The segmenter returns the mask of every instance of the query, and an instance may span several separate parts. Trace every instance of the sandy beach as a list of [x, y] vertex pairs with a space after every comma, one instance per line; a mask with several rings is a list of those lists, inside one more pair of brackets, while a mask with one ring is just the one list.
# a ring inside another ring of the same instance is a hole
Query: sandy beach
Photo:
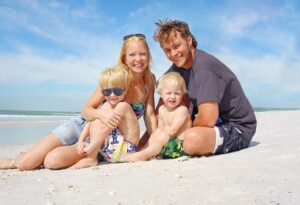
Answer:
[[[146, 204], [150, 205], [159, 204], [165, 205], [188, 204], [272, 204], [276, 205], [283, 204], [299, 204], [300, 200], [300, 135], [300, 110], [295, 111], [284, 111], [260, 112], [256, 113], [258, 124], [257, 131], [249, 148], [238, 152], [210, 157], [190, 158], [182, 158], [171, 160], [157, 160], [135, 163], [104, 164], [96, 167], [79, 170], [62, 170], [54, 171], [42, 169], [32, 171], [0, 170], [0, 198], [1, 204], [113, 204], [117, 205], [138, 204]], [[19, 153], [28, 149], [31, 145], [6, 145], [0, 147], [0, 157], [14, 157]]]

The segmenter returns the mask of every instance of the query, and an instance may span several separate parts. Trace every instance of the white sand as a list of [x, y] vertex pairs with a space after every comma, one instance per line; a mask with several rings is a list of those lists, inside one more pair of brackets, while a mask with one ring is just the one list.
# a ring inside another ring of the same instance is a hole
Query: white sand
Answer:
[[[0, 187], [0, 204], [7, 204], [139, 204], [224, 204], [275, 204], [300, 204], [300, 111], [271, 112], [257, 113], [258, 128], [250, 148], [237, 152], [219, 156], [196, 158], [185, 160], [156, 160], [132, 164], [126, 163], [100, 165], [94, 168], [78, 170], [67, 170], [53, 171], [42, 169], [33, 171], [1, 170]], [[29, 145], [19, 145], [15, 146], [0, 146], [0, 157], [13, 157], [18, 153], [27, 149]]]

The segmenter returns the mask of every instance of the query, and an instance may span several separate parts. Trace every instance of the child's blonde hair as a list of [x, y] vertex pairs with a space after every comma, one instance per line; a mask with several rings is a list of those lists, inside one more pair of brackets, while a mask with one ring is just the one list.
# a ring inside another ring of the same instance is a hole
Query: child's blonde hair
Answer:
[[187, 91], [186, 87], [185, 82], [181, 75], [180, 75], [176, 72], [168, 72], [161, 77], [158, 82], [157, 89], [158, 94], [161, 95], [164, 88], [166, 84], [169, 84], [175, 87], [176, 87], [180, 88], [183, 93], [186, 93]]
[[104, 88], [113, 87], [123, 88], [126, 90], [128, 90], [129, 86], [130, 83], [128, 74], [124, 71], [123, 70], [118, 68], [118, 66], [113, 67], [109, 68], [108, 68], [101, 72], [98, 80], [99, 84], [102, 89]]

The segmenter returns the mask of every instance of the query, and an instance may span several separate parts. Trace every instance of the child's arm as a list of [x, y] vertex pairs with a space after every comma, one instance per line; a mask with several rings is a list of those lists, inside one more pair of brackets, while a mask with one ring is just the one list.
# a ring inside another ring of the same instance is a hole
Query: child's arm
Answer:
[[89, 135], [90, 128], [91, 122], [90, 120], [88, 123], [87, 121], [87, 123], [84, 127], [80, 136], [78, 140], [78, 142], [84, 142], [84, 141]]
[[173, 116], [173, 120], [170, 126], [165, 125], [165, 128], [164, 126], [163, 131], [167, 133], [170, 136], [176, 136], [182, 127], [187, 121], [188, 119], [186, 118], [190, 117], [189, 114], [188, 109], [184, 106], [179, 106], [176, 110], [175, 116]]
[[84, 154], [84, 151], [83, 151], [85, 144], [84, 146], [84, 141], [89, 135], [90, 128], [91, 122], [87, 122], [87, 123], [84, 127], [82, 132], [78, 140], [77, 149], [78, 153], [80, 154]]

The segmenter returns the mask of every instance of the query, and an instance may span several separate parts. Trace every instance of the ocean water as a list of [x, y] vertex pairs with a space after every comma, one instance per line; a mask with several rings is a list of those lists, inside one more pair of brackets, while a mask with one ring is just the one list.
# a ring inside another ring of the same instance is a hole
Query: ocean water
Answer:
[[0, 110], [0, 145], [13, 144], [25, 144], [32, 143], [36, 142], [46, 135], [52, 130], [65, 120], [72, 119], [70, 118], [74, 117], [80, 114], [79, 113], [71, 112], [60, 112], [38, 111], [30, 111], [8, 110]]
[[[67, 120], [79, 115], [79, 113], [73, 112], [63, 112], [41, 111], [31, 111], [9, 110], [0, 110], [0, 145], [15, 144], [24, 144], [35, 143], [50, 132], [61, 123], [65, 120]], [[276, 108], [253, 108], [257, 112], [276, 111], [281, 110], [294, 110], [296, 109]], [[141, 118], [140, 123], [141, 130], [146, 130]]]

